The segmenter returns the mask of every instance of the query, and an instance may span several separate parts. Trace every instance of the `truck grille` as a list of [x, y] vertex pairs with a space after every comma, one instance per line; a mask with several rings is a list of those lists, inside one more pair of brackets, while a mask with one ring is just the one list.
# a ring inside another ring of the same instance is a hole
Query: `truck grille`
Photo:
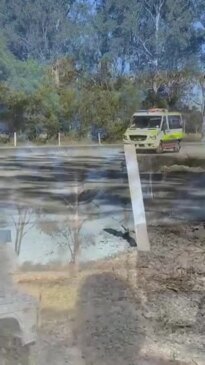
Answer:
[[131, 141], [145, 141], [147, 137], [146, 135], [131, 135], [130, 138]]

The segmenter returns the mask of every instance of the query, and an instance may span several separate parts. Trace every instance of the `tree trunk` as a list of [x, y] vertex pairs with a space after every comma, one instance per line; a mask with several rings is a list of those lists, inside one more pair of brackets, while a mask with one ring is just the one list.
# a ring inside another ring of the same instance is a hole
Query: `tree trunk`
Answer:
[[52, 71], [54, 79], [55, 85], [57, 88], [60, 86], [60, 79], [59, 70], [60, 64], [59, 66], [59, 61], [58, 61], [54, 64], [56, 65], [53, 65]]
[[18, 256], [18, 248], [19, 234], [19, 230], [17, 227], [16, 231], [15, 244], [15, 251]]
[[160, 10], [158, 10], [157, 13], [155, 20], [155, 50], [156, 54], [155, 59], [155, 63], [156, 71], [154, 72], [158, 73], [159, 61], [159, 35], [160, 19]]
[[70, 267], [70, 272], [71, 274], [75, 274], [78, 270], [79, 267], [78, 256], [74, 250], [72, 256], [71, 254], [71, 259], [69, 267]]

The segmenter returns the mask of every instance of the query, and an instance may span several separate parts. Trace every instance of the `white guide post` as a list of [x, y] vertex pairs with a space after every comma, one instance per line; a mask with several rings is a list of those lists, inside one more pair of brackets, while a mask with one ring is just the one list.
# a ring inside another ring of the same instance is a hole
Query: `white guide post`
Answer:
[[18, 146], [17, 145], [17, 136], [15, 131], [14, 133], [14, 147]]
[[98, 136], [98, 142], [100, 146], [101, 144], [101, 133], [99, 131]]
[[127, 168], [129, 185], [131, 199], [133, 215], [134, 219], [134, 226], [136, 237], [137, 247], [139, 251], [150, 251], [150, 245], [148, 236], [145, 212], [143, 199], [141, 183], [140, 179], [138, 163], [137, 158], [135, 147], [134, 145], [125, 144], [124, 147], [125, 156]]

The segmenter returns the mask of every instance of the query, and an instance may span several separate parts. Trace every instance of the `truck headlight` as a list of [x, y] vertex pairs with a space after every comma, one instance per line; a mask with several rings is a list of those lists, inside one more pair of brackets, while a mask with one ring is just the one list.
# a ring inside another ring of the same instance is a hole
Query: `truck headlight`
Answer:
[[152, 140], [156, 140], [157, 137], [155, 136], [150, 136], [149, 138]]

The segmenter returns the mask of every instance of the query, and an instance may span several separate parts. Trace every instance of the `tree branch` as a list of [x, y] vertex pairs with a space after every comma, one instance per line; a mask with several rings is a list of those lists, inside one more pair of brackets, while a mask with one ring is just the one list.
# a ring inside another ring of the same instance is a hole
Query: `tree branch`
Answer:
[[203, 104], [203, 102], [198, 102], [197, 100], [193, 100], [193, 104], [194, 103], [199, 106], [202, 106]]
[[150, 52], [145, 44], [145, 43], [139, 36], [138, 38], [144, 49], [149, 56], [153, 58], [153, 54]]
[[151, 8], [150, 10], [150, 6], [147, 1], [148, 0], [144, 0], [146, 7], [145, 5], [145, 10], [148, 11], [151, 16], [151, 17], [153, 20], [154, 22], [155, 20], [155, 18], [153, 14]]
[[161, 2], [159, 6], [159, 12], [160, 12], [165, 2], [165, 0], [161, 0]]

